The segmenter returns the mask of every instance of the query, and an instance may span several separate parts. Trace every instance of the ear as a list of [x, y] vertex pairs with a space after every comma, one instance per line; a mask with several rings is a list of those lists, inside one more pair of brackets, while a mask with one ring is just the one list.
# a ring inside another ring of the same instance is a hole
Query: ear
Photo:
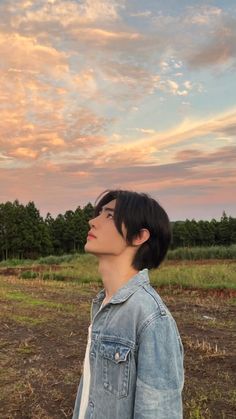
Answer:
[[132, 244], [134, 246], [139, 246], [141, 245], [148, 240], [150, 236], [150, 231], [144, 228], [142, 229], [141, 229], [137, 236], [133, 239]]

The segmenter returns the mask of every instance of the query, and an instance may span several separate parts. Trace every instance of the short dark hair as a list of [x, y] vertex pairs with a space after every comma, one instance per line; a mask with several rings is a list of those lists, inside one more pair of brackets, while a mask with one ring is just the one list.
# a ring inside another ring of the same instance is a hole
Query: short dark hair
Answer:
[[138, 235], [141, 229], [147, 229], [150, 233], [149, 239], [141, 245], [135, 255], [132, 265], [135, 269], [140, 270], [146, 268], [150, 269], [158, 267], [163, 260], [167, 252], [171, 239], [171, 228], [168, 216], [159, 203], [147, 194], [123, 190], [106, 190], [98, 197], [95, 203], [95, 217], [99, 214], [103, 206], [116, 198], [116, 204], [114, 214], [114, 222], [119, 233], [123, 236], [122, 227], [123, 222], [127, 231], [126, 240], [128, 244], [132, 244], [133, 239]]

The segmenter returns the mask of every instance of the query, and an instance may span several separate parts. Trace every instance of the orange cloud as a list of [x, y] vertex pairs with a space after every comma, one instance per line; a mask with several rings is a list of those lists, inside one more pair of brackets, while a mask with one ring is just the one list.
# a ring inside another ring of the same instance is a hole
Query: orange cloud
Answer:
[[34, 159], [38, 154], [37, 152], [31, 149], [24, 147], [19, 147], [15, 149], [14, 152], [8, 153], [11, 155], [16, 157], [27, 158]]
[[[207, 197], [210, 190], [212, 197], [219, 188], [233, 191], [235, 179], [235, 141], [236, 109], [216, 115], [212, 106], [211, 115], [201, 119], [192, 117], [177, 121], [175, 128], [171, 120], [169, 129], [156, 128], [155, 111], [163, 115], [163, 126], [167, 126], [169, 116], [175, 106], [177, 113], [183, 97], [188, 96], [188, 112], [194, 113], [194, 100], [200, 93], [205, 94], [208, 86], [202, 86], [191, 69], [229, 64], [233, 64], [236, 52], [234, 17], [229, 17], [221, 8], [197, 6], [184, 8], [180, 15], [135, 10], [123, 0], [85, 0], [80, 2], [71, 0], [24, 0], [20, 2], [3, 0], [0, 5], [0, 11], [2, 22], [0, 32], [0, 98], [1, 104], [0, 137], [2, 177], [1, 189], [2, 199], [21, 197], [26, 200], [33, 199], [41, 206], [54, 212], [80, 202], [85, 202], [109, 186], [126, 187], [149, 191], [168, 197], [169, 201], [177, 194], [191, 196], [195, 193]], [[186, 77], [186, 64], [191, 67]], [[164, 116], [163, 107], [169, 110]]]
[[[62, 51], [58, 51], [53, 47], [42, 44], [33, 36], [25, 36], [18, 33], [0, 33], [0, 48], [1, 54], [4, 58], [3, 64], [1, 66], [2, 70], [18, 73], [23, 73], [39, 74], [42, 70], [58, 76], [59, 75], [67, 71], [68, 67], [66, 61], [66, 54]], [[9, 46], [13, 54], [9, 53]]]

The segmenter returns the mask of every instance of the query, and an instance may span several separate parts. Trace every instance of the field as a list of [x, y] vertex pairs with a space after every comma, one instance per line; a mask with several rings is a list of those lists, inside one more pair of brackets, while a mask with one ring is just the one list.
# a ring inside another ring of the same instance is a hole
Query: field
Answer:
[[[81, 259], [60, 265], [37, 264], [33, 266], [13, 267], [1, 266], [0, 271], [0, 296], [1, 306], [0, 317], [1, 321], [0, 336], [0, 419], [16, 418], [21, 419], [71, 418], [74, 402], [85, 350], [91, 298], [97, 293], [101, 286], [96, 271], [96, 264], [92, 258], [81, 255]], [[197, 419], [203, 418], [222, 419], [235, 418], [236, 404], [235, 349], [236, 327], [236, 261], [212, 261], [179, 262], [169, 261], [159, 270], [152, 273], [151, 280], [172, 312], [177, 322], [185, 348], [184, 418]], [[68, 279], [64, 280], [67, 273]]]

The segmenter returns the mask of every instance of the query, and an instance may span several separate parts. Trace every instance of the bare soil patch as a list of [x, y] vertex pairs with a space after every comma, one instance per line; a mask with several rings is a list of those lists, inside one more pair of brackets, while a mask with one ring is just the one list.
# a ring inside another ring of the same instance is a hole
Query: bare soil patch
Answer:
[[[85, 350], [91, 298], [97, 293], [98, 289], [96, 285], [81, 286], [68, 283], [56, 283], [34, 280], [35, 281], [20, 280], [12, 276], [1, 276], [0, 281], [0, 300], [1, 304], [0, 321], [1, 325], [0, 330], [0, 419], [26, 419], [71, 418]], [[192, 419], [203, 418], [222, 419], [235, 418], [236, 405], [235, 348], [236, 329], [235, 324], [236, 314], [235, 293], [228, 290], [215, 291], [189, 290], [168, 287], [158, 290], [176, 319], [185, 346], [185, 369], [186, 379], [184, 391], [184, 417]]]

